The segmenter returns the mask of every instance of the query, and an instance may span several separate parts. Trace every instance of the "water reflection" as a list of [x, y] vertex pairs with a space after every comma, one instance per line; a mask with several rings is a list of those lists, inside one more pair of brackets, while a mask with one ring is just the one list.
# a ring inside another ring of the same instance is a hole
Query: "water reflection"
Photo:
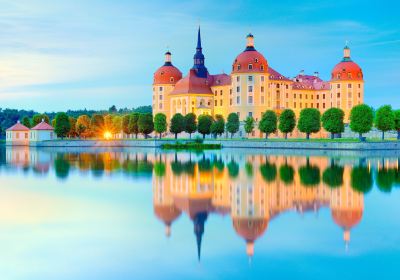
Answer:
[[347, 157], [309, 156], [239, 153], [234, 155], [227, 151], [207, 153], [164, 153], [153, 150], [142, 151], [134, 150], [94, 150], [90, 152], [74, 151], [59, 151], [23, 148], [12, 149], [0, 149], [0, 169], [9, 172], [31, 172], [43, 176], [53, 171], [59, 180], [67, 180], [69, 176], [75, 172], [84, 174], [88, 173], [97, 178], [119, 174], [135, 179], [139, 178], [152, 180], [154, 215], [165, 224], [165, 234], [168, 238], [172, 233], [173, 223], [182, 215], [188, 216], [192, 222], [199, 261], [201, 256], [201, 244], [206, 232], [206, 222], [210, 215], [227, 215], [231, 217], [233, 230], [245, 241], [246, 253], [251, 258], [254, 254], [256, 241], [266, 233], [270, 221], [289, 211], [294, 211], [302, 215], [306, 212], [318, 212], [322, 206], [330, 209], [333, 222], [343, 230], [343, 240], [347, 247], [350, 241], [351, 230], [361, 222], [364, 209], [364, 195], [373, 189], [374, 181], [381, 192], [389, 192], [400, 185], [399, 157], [385, 158], [359, 156]]

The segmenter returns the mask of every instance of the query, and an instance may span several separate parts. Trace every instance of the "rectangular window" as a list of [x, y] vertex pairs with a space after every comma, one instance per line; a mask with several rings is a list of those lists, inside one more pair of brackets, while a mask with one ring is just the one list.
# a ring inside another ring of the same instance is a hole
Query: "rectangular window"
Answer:
[[232, 107], [233, 102], [232, 98], [230, 98], [230, 104]]
[[248, 96], [248, 103], [251, 104], [253, 103], [253, 97], [252, 96]]
[[220, 106], [223, 106], [223, 100], [221, 98], [220, 102]]
[[264, 104], [265, 100], [264, 101], [264, 96], [261, 96], [261, 104]]
[[220, 91], [220, 95], [222, 96], [223, 95], [223, 91], [221, 89]]
[[337, 98], [340, 98], [340, 92], [337, 93]]
[[237, 82], [240, 82], [240, 76], [237, 76], [236, 79]]
[[215, 100], [215, 105], [213, 106], [217, 106], [217, 100]]
[[264, 76], [261, 76], [260, 80], [261, 78], [261, 82], [264, 82]]
[[248, 70], [252, 70], [253, 69], [253, 65], [251, 64], [248, 65]]
[[159, 100], [163, 100], [163, 97], [161, 93], [159, 96]]
[[324, 110], [326, 106], [324, 102], [323, 104], [323, 108]]
[[237, 96], [237, 104], [240, 104], [240, 98], [241, 97]]
[[289, 98], [289, 94], [287, 92], [286, 94], [286, 99], [288, 99]]
[[264, 90], [264, 87], [262, 85], [261, 87], [261, 91], [263, 94]]
[[348, 84], [348, 88], [352, 88], [352, 84]]
[[340, 88], [340, 84], [337, 84], [337, 88], [339, 89]]
[[296, 102], [294, 102], [294, 108], [296, 108]]
[[248, 81], [251, 82], [253, 81], [253, 76], [248, 76]]
[[217, 96], [217, 90], [215, 90], [215, 96]]
[[253, 86], [248, 86], [248, 92], [251, 93], [253, 92]]
[[237, 93], [240, 93], [240, 88], [239, 85], [236, 89]]
[[163, 87], [159, 87], [159, 91], [163, 91]]
[[251, 113], [250, 111], [248, 114], [249, 117], [252, 117], [253, 115], [252, 111]]

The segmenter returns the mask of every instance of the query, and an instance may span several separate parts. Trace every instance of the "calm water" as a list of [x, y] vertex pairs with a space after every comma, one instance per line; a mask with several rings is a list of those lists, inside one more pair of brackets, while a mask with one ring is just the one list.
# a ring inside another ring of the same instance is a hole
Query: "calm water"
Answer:
[[226, 150], [201, 153], [175, 152], [165, 153], [151, 149], [16, 149], [0, 148], [0, 279], [233, 279], [384, 279], [397, 278], [400, 258], [400, 154], [380, 152], [375, 155], [351, 152], [319, 152]]

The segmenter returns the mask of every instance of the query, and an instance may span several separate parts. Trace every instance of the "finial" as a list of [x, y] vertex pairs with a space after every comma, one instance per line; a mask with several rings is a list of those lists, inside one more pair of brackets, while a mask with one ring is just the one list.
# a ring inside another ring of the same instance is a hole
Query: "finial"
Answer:
[[20, 120], [18, 120], [17, 123], [20, 124]]

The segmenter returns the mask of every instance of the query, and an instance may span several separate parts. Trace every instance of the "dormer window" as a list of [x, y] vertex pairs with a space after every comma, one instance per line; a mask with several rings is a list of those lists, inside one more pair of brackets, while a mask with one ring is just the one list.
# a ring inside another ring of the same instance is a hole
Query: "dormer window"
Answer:
[[248, 70], [252, 70], [253, 69], [253, 65], [251, 64], [248, 65]]
[[255, 63], [258, 63], [258, 58], [256, 58], [254, 59]]
[[341, 77], [341, 75], [339, 74], [337, 74], [337, 79], [340, 79]]
[[261, 65], [260, 68], [263, 72], [264, 69], [264, 65]]
[[170, 77], [170, 82], [174, 82], [174, 77]]
[[239, 63], [237, 66], [237, 70], [241, 70], [241, 65]]
[[350, 73], [348, 73], [348, 78], [352, 78], [352, 74]]

